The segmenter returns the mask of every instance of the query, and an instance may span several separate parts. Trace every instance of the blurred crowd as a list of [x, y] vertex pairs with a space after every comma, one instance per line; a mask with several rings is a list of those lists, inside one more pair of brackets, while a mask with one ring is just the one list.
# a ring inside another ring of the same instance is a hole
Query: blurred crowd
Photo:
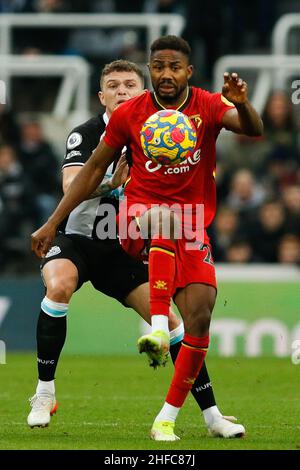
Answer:
[[290, 95], [281, 90], [274, 90], [269, 98], [262, 117], [264, 122], [264, 137], [255, 139], [226, 132], [220, 136], [218, 144], [218, 160], [216, 173], [218, 193], [218, 212], [211, 231], [215, 260], [225, 262], [241, 262], [296, 263], [300, 262], [300, 127], [296, 112], [297, 106], [292, 104]]
[[33, 267], [30, 249], [29, 234], [46, 220], [55, 207], [59, 196], [61, 193], [60, 182], [59, 159], [44, 135], [43, 130], [39, 122], [31, 119], [18, 123], [14, 116], [4, 105], [0, 105], [0, 272], [18, 272], [22, 270], [29, 270]]
[[[211, 78], [212, 67], [217, 57], [230, 53], [250, 52], [267, 50], [270, 45], [271, 32], [277, 19], [284, 13], [300, 11], [299, 0], [252, 0], [250, 9], [247, 2], [236, 0], [174, 0], [6, 0], [0, 0], [0, 13], [178, 13], [186, 17], [186, 27], [182, 34], [191, 44], [193, 52], [193, 63], [200, 74], [195, 78], [206, 84]], [[14, 33], [14, 52], [24, 54], [50, 53], [55, 54], [76, 54], [83, 55], [98, 65], [113, 60], [116, 56], [139, 62], [146, 62], [145, 33], [142, 29], [129, 30], [127, 26], [123, 28], [88, 29], [80, 28], [75, 30], [56, 28], [53, 35], [53, 28], [16, 29]]]
[[[290, 91], [275, 89], [270, 95], [263, 114], [265, 132], [262, 138], [249, 138], [222, 131], [218, 141], [216, 178], [218, 195], [218, 211], [210, 232], [215, 260], [219, 262], [242, 263], [254, 262], [300, 264], [300, 111], [299, 106], [292, 104]], [[30, 250], [29, 234], [44, 222], [52, 211], [61, 195], [61, 181], [60, 164], [62, 157], [47, 138], [38, 115], [29, 115], [23, 111], [35, 111], [30, 99], [38, 103], [52, 91], [38, 86], [36, 81], [13, 89], [14, 105], [0, 105], [0, 273], [36, 270]], [[278, 16], [288, 11], [300, 9], [299, 2], [275, 0], [253, 0], [250, 12], [243, 2], [214, 0], [209, 2], [198, 0], [135, 0], [128, 2], [116, 0], [0, 0], [0, 13], [86, 12], [119, 13], [149, 12], [154, 13], [179, 13], [186, 16], [187, 26], [183, 35], [191, 44], [194, 56], [193, 61], [196, 68], [195, 84], [211, 89], [211, 74], [212, 66], [217, 57], [226, 53], [257, 52], [269, 52], [270, 33]], [[82, 55], [95, 65], [95, 80], [98, 81], [99, 71], [104, 63], [121, 57], [141, 63], [146, 60], [144, 33], [126, 29], [84, 30], [56, 30], [54, 36], [51, 29], [18, 30], [14, 34], [14, 53], [31, 54], [51, 53]], [[220, 31], [216, 34], [216, 23]]]

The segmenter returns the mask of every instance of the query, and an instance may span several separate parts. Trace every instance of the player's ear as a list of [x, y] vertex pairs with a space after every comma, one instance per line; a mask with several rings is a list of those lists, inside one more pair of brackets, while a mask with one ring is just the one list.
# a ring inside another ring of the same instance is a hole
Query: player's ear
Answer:
[[192, 65], [188, 65], [187, 70], [187, 78], [190, 79], [193, 74], [194, 68], [194, 66]]
[[99, 91], [98, 94], [99, 99], [101, 104], [104, 106], [106, 106], [105, 99], [104, 95], [102, 91]]

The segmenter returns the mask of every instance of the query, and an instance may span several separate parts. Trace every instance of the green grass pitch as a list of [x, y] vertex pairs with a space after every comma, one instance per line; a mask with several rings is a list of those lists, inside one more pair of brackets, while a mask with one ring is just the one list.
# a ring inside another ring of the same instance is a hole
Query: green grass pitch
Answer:
[[99, 449], [108, 450], [138, 449], [151, 450], [240, 449], [300, 449], [300, 416], [299, 387], [300, 365], [293, 365], [289, 359], [261, 358], [257, 359], [235, 358], [208, 358], [207, 362], [213, 382], [219, 407], [224, 414], [235, 415], [246, 426], [247, 436], [243, 439], [225, 440], [208, 436], [201, 413], [191, 396], [187, 400], [177, 420], [176, 432], [182, 440], [172, 443], [152, 442], [149, 437], [149, 429], [164, 400], [173, 369], [171, 363], [164, 369], [154, 371], [148, 367], [145, 357], [77, 356], [62, 356], [57, 372], [56, 389], [59, 406], [58, 413], [52, 418], [49, 428], [27, 428], [26, 419], [29, 410], [28, 397], [34, 394], [36, 383], [36, 360], [34, 354], [7, 354], [7, 364], [0, 366], [0, 399], [1, 406], [0, 449]]

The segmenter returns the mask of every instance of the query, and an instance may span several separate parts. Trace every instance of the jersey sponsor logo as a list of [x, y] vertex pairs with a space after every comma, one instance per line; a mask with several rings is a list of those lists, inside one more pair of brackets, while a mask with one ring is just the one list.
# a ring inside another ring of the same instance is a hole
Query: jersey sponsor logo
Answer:
[[80, 145], [82, 141], [82, 136], [81, 134], [77, 132], [73, 132], [68, 138], [67, 143], [67, 148], [71, 150], [72, 149]]
[[155, 172], [163, 167], [165, 170], [163, 174], [167, 175], [172, 174], [178, 174], [185, 173], [190, 171], [190, 167], [196, 165], [200, 162], [201, 158], [201, 149], [198, 149], [193, 155], [189, 157], [178, 165], [174, 166], [164, 166], [164, 167], [160, 164], [156, 164], [154, 163], [150, 160], [147, 161], [145, 165], [146, 170], [151, 173]]
[[82, 155], [81, 151], [76, 151], [74, 150], [70, 152], [65, 156], [65, 160], [72, 158], [76, 156], [82, 156]]
[[61, 251], [61, 250], [59, 246], [53, 246], [47, 253], [45, 256], [45, 258], [48, 258], [56, 255], [62, 252]]

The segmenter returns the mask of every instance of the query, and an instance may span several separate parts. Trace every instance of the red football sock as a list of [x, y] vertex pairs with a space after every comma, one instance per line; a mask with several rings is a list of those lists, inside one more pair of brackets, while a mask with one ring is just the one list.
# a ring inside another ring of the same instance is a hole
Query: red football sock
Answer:
[[200, 338], [185, 334], [183, 340], [182, 345], [175, 363], [175, 370], [171, 384], [167, 395], [166, 402], [176, 407], [180, 408], [183, 404], [188, 393], [191, 389], [195, 380], [197, 377], [202, 367], [205, 358], [209, 343], [209, 336], [205, 336]]
[[162, 238], [158, 236], [152, 239], [149, 254], [149, 272], [150, 294], [150, 315], [169, 315], [169, 311], [175, 275], [175, 244], [173, 241]]

